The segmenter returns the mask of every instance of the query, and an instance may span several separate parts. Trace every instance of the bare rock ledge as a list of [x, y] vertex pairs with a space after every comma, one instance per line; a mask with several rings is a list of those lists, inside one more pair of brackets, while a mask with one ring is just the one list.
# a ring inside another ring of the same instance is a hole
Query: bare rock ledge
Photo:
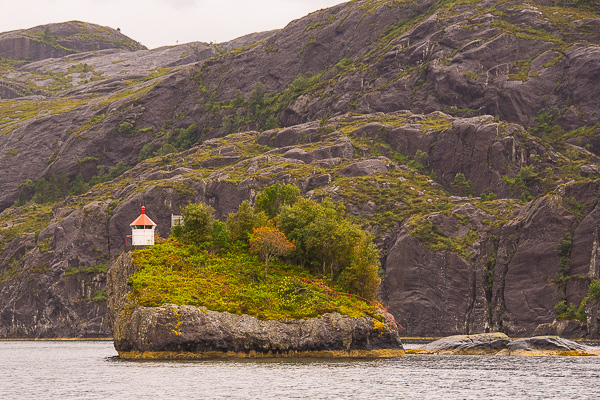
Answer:
[[114, 262], [109, 271], [107, 284], [109, 316], [113, 334], [115, 348], [122, 358], [200, 359], [205, 358], [315, 357], [404, 357], [405, 353], [397, 332], [390, 328], [393, 322], [382, 323], [371, 317], [353, 318], [334, 313], [326, 314], [321, 317], [302, 320], [259, 320], [253, 316], [211, 311], [203, 307], [167, 304], [157, 307], [141, 307], [128, 297], [131, 291], [126, 283], [136, 270], [130, 253], [125, 253]]
[[503, 333], [486, 333], [471, 335], [457, 335], [444, 338], [430, 343], [419, 349], [412, 349], [407, 352], [411, 354], [467, 355], [546, 356], [600, 356], [600, 349], [555, 336], [539, 336], [514, 340]]

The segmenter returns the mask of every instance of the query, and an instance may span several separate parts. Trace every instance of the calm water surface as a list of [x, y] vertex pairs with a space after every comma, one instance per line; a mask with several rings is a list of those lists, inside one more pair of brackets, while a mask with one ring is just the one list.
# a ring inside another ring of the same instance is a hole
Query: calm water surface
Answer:
[[600, 399], [600, 357], [544, 357], [428, 356], [410, 355], [402, 359], [378, 360], [268, 360], [246, 361], [142, 362], [125, 361], [118, 358], [111, 342], [48, 342], [0, 341], [0, 400], [15, 399], [478, 399]]

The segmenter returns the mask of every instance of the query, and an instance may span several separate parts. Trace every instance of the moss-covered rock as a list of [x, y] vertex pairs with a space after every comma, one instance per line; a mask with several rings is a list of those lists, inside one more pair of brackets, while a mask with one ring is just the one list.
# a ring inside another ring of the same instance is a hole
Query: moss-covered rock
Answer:
[[168, 304], [157, 307], [144, 307], [137, 304], [131, 294], [127, 281], [136, 269], [130, 253], [125, 253], [115, 261], [111, 267], [108, 280], [109, 314], [116, 349], [122, 358], [179, 358], [268, 357], [395, 357], [404, 356], [404, 351], [396, 329], [391, 329], [393, 322], [384, 318], [385, 323], [372, 317], [353, 318], [336, 314], [326, 314], [321, 317], [297, 320], [260, 320], [253, 316], [211, 311], [204, 307]]

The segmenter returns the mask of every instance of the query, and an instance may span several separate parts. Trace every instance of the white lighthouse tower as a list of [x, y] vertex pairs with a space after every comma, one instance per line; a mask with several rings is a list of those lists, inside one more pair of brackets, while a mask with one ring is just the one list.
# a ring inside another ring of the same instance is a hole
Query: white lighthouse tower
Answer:
[[140, 216], [130, 224], [132, 229], [131, 242], [132, 246], [150, 246], [154, 245], [155, 229], [157, 225], [145, 214], [145, 208], [146, 207], [142, 206], [142, 212]]

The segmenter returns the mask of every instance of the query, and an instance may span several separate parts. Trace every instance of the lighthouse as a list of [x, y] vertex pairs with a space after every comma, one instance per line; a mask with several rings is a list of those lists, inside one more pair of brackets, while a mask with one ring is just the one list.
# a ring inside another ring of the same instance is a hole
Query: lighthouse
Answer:
[[146, 207], [142, 206], [142, 212], [140, 216], [129, 225], [132, 227], [131, 244], [133, 246], [150, 246], [154, 245], [154, 240], [156, 224], [145, 214], [145, 208]]

